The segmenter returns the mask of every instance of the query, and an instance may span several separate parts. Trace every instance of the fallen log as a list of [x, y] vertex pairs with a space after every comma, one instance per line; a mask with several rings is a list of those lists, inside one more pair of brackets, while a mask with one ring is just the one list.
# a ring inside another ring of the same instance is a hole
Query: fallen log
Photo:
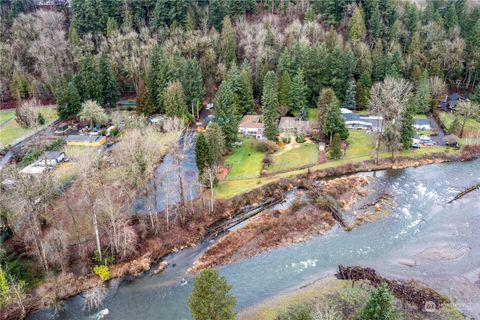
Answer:
[[449, 204], [461, 198], [467, 194], [479, 188], [480, 188], [480, 183], [479, 183], [475, 185], [470, 187], [459, 193], [452, 199], [449, 202], [448, 200], [448, 204]]
[[413, 280], [406, 281], [402, 280], [389, 280], [377, 274], [375, 270], [371, 268], [365, 268], [360, 266], [346, 267], [339, 264], [338, 271], [335, 275], [337, 279], [357, 281], [360, 280], [367, 280], [375, 287], [385, 282], [394, 296], [398, 299], [416, 306], [420, 309], [423, 309], [426, 305], [426, 303], [434, 303], [438, 309], [448, 302], [447, 298], [433, 290], [418, 282]]

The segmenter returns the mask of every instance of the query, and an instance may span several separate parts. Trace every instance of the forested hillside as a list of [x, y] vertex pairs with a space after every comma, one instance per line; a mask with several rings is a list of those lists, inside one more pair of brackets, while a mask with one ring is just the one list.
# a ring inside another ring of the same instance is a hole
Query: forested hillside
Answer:
[[[270, 69], [277, 72], [280, 88], [280, 105], [289, 104], [281, 99], [282, 91], [296, 80], [305, 82], [307, 103], [314, 107], [321, 88], [331, 87], [340, 100], [353, 96], [360, 107], [365, 107], [371, 85], [389, 75], [406, 78], [418, 83], [427, 77], [438, 76], [451, 85], [461, 82], [463, 86], [472, 88], [478, 80], [480, 73], [480, 10], [466, 0], [450, 1], [427, 1], [421, 8], [411, 1], [382, 0], [254, 1], [186, 1], [149, 0], [143, 1], [96, 0], [83, 1], [73, 0], [70, 7], [62, 5], [43, 7], [32, 0], [14, 1], [3, 0], [1, 4], [0, 84], [3, 98], [25, 99], [40, 93], [53, 95], [58, 102], [61, 118], [73, 115], [76, 110], [68, 110], [68, 97], [78, 92], [82, 100], [95, 99], [105, 105], [113, 105], [121, 94], [137, 94], [142, 113], [167, 112], [163, 95], [169, 94], [167, 86], [170, 81], [179, 80], [188, 108], [203, 101], [204, 87], [208, 96], [213, 96], [222, 80], [236, 78], [253, 83], [255, 100], [260, 100], [263, 78]], [[252, 109], [251, 90], [240, 81], [235, 81], [233, 89], [244, 111]]]

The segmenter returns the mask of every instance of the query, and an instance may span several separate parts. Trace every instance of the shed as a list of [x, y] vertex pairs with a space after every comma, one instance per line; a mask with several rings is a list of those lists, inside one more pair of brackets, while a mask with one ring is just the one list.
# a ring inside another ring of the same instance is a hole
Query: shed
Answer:
[[106, 143], [106, 136], [94, 135], [69, 135], [65, 140], [68, 146], [100, 146]]

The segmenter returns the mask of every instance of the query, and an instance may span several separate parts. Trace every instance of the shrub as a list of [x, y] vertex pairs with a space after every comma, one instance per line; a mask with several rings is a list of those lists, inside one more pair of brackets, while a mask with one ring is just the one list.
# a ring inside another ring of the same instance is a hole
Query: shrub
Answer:
[[257, 151], [264, 153], [270, 153], [268, 154], [274, 153], [277, 149], [277, 145], [274, 143], [276, 142], [268, 141], [258, 141], [257, 145], [256, 146]]
[[292, 305], [287, 308], [287, 310], [276, 317], [275, 320], [311, 320], [312, 318], [308, 309], [305, 305]]
[[43, 115], [41, 114], [43, 113], [38, 113], [37, 121], [40, 125], [44, 125], [46, 122], [46, 121]]
[[295, 212], [306, 206], [307, 204], [306, 202], [299, 199], [295, 199], [292, 203], [290, 207], [291, 211], [294, 212]]
[[288, 137], [283, 137], [282, 140], [283, 143], [288, 144], [291, 142], [291, 137], [287, 136]]
[[304, 143], [306, 141], [305, 138], [304, 134], [301, 134], [301, 133], [297, 135], [296, 138], [296, 142], [299, 143]]
[[102, 281], [106, 281], [110, 279], [110, 274], [109, 267], [106, 265], [104, 265], [94, 266], [93, 271], [94, 273], [99, 276]]

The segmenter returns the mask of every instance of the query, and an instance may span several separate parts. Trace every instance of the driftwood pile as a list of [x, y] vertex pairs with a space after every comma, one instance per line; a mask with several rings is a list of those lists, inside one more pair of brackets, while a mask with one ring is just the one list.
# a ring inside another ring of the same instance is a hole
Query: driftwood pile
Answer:
[[383, 283], [386, 283], [394, 296], [401, 301], [414, 305], [421, 310], [425, 307], [426, 303], [434, 303], [436, 308], [442, 307], [449, 300], [432, 289], [425, 286], [418, 282], [412, 280], [408, 281], [396, 280], [389, 280], [377, 274], [375, 270], [370, 268], [365, 268], [360, 266], [346, 267], [339, 265], [338, 272], [335, 276], [339, 279], [344, 280], [350, 280], [354, 281], [359, 280], [367, 280], [374, 286], [378, 286]]

